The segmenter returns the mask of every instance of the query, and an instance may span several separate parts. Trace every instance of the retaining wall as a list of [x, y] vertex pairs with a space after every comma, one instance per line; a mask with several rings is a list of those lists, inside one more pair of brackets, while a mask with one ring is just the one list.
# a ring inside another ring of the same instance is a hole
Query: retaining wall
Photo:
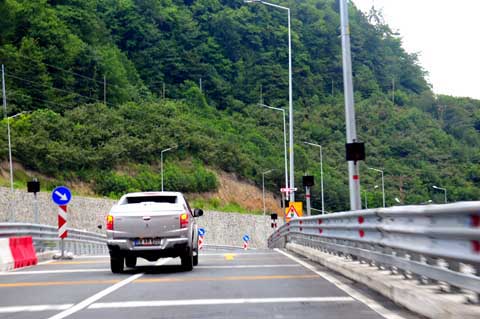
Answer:
[[[250, 247], [255, 248], [266, 248], [268, 235], [272, 232], [269, 216], [265, 217], [261, 216], [235, 213], [227, 213], [211, 211], [205, 211], [204, 216], [198, 219], [199, 226], [206, 229], [204, 244], [211, 245], [223, 245], [242, 246], [242, 236], [247, 233], [251, 238]], [[104, 198], [93, 198], [74, 195], [68, 206], [68, 227], [95, 232], [104, 232], [96, 227], [98, 225], [104, 225], [105, 217], [116, 200]], [[15, 190], [13, 198], [9, 188], [0, 187], [0, 222], [12, 221], [12, 208], [15, 214], [15, 222], [34, 223], [34, 195], [25, 191]], [[39, 223], [56, 226], [58, 221], [57, 216], [58, 207], [51, 201], [51, 193], [43, 192], [37, 194], [39, 213]], [[13, 202], [13, 207], [9, 204]]]

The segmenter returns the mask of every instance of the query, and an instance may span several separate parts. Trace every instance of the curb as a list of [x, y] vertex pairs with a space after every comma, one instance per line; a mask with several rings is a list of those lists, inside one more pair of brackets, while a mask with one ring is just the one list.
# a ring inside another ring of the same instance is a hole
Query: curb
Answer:
[[417, 285], [415, 280], [405, 280], [401, 275], [391, 275], [389, 271], [382, 271], [375, 267], [357, 262], [349, 261], [343, 258], [328, 254], [315, 249], [295, 244], [287, 243], [286, 249], [301, 255], [330, 269], [352, 280], [360, 283], [379, 293], [393, 301], [393, 302], [406, 308], [413, 312], [432, 319], [476, 319], [480, 318], [480, 306], [476, 305], [471, 305], [463, 303], [465, 296], [460, 294], [453, 294], [439, 293], [438, 286]]

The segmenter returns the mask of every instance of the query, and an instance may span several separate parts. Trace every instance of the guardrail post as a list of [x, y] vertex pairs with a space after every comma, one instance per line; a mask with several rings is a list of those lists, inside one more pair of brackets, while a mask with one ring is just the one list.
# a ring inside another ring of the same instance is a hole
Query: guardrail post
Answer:
[[[449, 269], [455, 272], [459, 272], [461, 271], [460, 262], [451, 260], [447, 260], [448, 266]], [[462, 291], [459, 287], [453, 286], [449, 284], [448, 287], [449, 292], [452, 293], [459, 293]]]
[[[422, 255], [413, 253], [411, 253], [410, 258], [410, 260], [422, 263], [423, 259]], [[419, 284], [423, 285], [424, 283], [424, 278], [422, 275], [418, 275], [414, 273], [409, 274], [411, 275], [412, 279], [417, 280]]]
[[[478, 264], [473, 266], [475, 271], [475, 276], [480, 277], [480, 265]], [[480, 294], [475, 294], [476, 298], [476, 300], [471, 300], [472, 303], [480, 304]]]
[[[426, 263], [429, 265], [434, 266], [438, 266], [438, 260], [435, 258], [430, 257], [426, 257]], [[438, 281], [433, 279], [427, 278], [425, 278], [425, 284], [429, 284], [434, 285], [438, 284]]]

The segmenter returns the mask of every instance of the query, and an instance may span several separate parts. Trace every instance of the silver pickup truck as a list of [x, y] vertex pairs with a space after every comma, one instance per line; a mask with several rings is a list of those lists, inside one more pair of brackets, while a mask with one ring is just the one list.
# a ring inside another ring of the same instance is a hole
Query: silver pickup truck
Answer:
[[197, 209], [192, 211], [181, 192], [143, 192], [139, 193], [130, 193], [122, 196], [118, 203], [111, 209], [106, 219], [107, 243], [110, 255], [111, 269], [113, 273], [119, 273], [123, 271], [124, 265], [135, 268], [138, 257], [153, 261], [167, 257], [180, 257], [182, 266], [186, 270], [192, 270], [194, 265], [198, 265], [198, 233], [195, 218], [203, 215], [203, 210]]

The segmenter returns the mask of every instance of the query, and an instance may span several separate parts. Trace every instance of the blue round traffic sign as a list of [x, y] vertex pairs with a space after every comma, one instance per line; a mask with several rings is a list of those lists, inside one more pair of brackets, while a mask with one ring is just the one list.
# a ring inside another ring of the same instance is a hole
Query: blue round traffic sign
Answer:
[[206, 232], [207, 231], [203, 228], [199, 228], [198, 231], [198, 235], [200, 236], [204, 236]]
[[245, 234], [243, 237], [243, 241], [247, 242], [251, 240], [250, 239], [249, 235]]
[[54, 203], [60, 206], [63, 205], [67, 205], [70, 201], [72, 197], [71, 192], [67, 187], [64, 186], [60, 186], [55, 188], [52, 192], [52, 199]]

